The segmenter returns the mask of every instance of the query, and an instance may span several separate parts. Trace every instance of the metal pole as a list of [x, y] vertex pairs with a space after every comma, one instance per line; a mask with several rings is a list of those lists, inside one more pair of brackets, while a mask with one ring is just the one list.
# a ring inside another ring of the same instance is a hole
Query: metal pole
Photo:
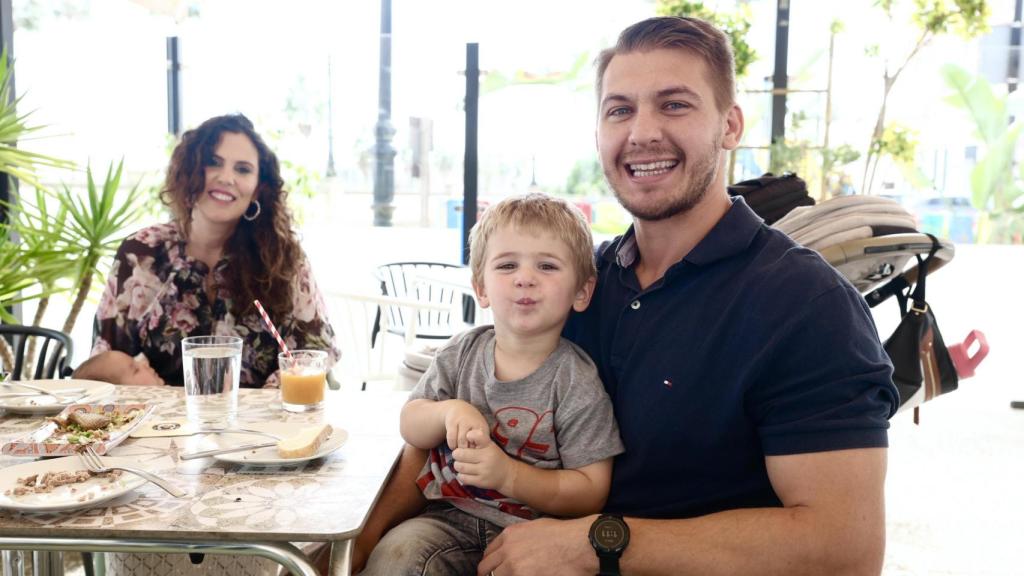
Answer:
[[775, 65], [773, 79], [772, 120], [771, 142], [780, 142], [784, 139], [786, 110], [786, 91], [788, 87], [788, 44], [789, 22], [789, 0], [778, 0], [777, 7], [776, 37], [775, 44]]
[[[15, 101], [15, 75], [14, 64], [12, 0], [0, 0], [0, 49], [6, 54], [8, 70], [8, 105]], [[17, 197], [17, 184], [13, 177], [3, 173], [0, 177], [0, 198], [4, 203], [0, 205], [0, 222], [7, 222], [7, 205], [16, 201]]]
[[380, 56], [379, 83], [379, 103], [378, 120], [376, 126], [376, 165], [374, 185], [374, 201], [373, 206], [375, 226], [391, 226], [394, 207], [392, 203], [394, 196], [394, 159], [396, 152], [391, 143], [395, 132], [390, 121], [391, 105], [391, 0], [382, 0], [381, 7]]
[[333, 153], [333, 112], [332, 97], [333, 91], [331, 54], [327, 55], [327, 78], [328, 82], [327, 89], [328, 117], [327, 125], [328, 131], [328, 158], [326, 172], [326, 177], [332, 177], [336, 176], [336, 172]]
[[478, 205], [477, 197], [478, 189], [478, 116], [479, 94], [479, 44], [469, 42], [466, 46], [466, 85], [465, 108], [466, 121], [465, 130], [464, 182], [463, 203], [462, 258], [463, 265], [469, 263], [469, 233], [476, 221]]
[[180, 136], [182, 127], [181, 76], [181, 71], [179, 37], [175, 36], [169, 36], [166, 43], [167, 59], [168, 132], [176, 136]]
[[1014, 19], [1011, 25], [1010, 32], [1010, 40], [1007, 76], [1008, 92], [1012, 92], [1016, 90], [1020, 82], [1020, 62], [1022, 14], [1022, 0], [1016, 0]]
[[[8, 104], [13, 105], [16, 99], [14, 57], [13, 34], [13, 17], [12, 0], [0, 0], [0, 49], [6, 54], [8, 70]], [[18, 184], [16, 178], [6, 173], [0, 173], [0, 199], [6, 203], [0, 205], [0, 222], [8, 222], [7, 202], [12, 205], [18, 203]], [[22, 303], [17, 303], [7, 307], [7, 311], [20, 323], [22, 319]], [[17, 235], [12, 232], [9, 241], [18, 242]], [[17, 142], [10, 142], [9, 145], [16, 146]]]

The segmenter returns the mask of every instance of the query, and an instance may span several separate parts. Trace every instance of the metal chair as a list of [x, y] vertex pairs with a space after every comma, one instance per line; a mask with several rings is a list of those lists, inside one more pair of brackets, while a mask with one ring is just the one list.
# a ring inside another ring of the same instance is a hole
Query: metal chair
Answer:
[[[4, 324], [0, 326], [0, 337], [6, 338], [13, 353], [13, 366], [6, 366], [12, 373], [11, 380], [20, 380], [23, 374], [28, 374], [31, 379], [48, 379], [69, 377], [73, 371], [70, 365], [73, 353], [73, 342], [70, 336], [60, 331], [40, 327]], [[27, 358], [28, 343], [33, 337], [39, 339], [38, 350], [34, 358]], [[25, 373], [26, 364], [30, 369], [34, 361], [34, 371]]]
[[[3, 363], [11, 373], [11, 380], [21, 380], [26, 366], [33, 362], [33, 358], [29, 357], [28, 346], [32, 337], [37, 339], [34, 371], [29, 374], [30, 379], [49, 379], [69, 377], [73, 371], [70, 365], [73, 354], [73, 342], [69, 335], [59, 331], [40, 327], [9, 324], [0, 324], [0, 337], [6, 339], [13, 354], [13, 366], [9, 366], [6, 358]], [[17, 567], [12, 570], [21, 570], [24, 562], [20, 552], [4, 551], [3, 567]], [[83, 568], [86, 576], [94, 576], [93, 556], [92, 552], [82, 552]], [[46, 552], [33, 552], [34, 566], [50, 560]]]
[[416, 281], [417, 272], [455, 268], [460, 267], [450, 264], [431, 262], [397, 262], [379, 266], [375, 272], [380, 284], [382, 295], [395, 298], [439, 306], [413, 311], [407, 306], [392, 306], [387, 309], [387, 330], [392, 333], [405, 336], [408, 332], [407, 328], [411, 322], [410, 314], [416, 314], [416, 338], [429, 339], [447, 339], [463, 329], [463, 305], [460, 292], [451, 287]]
[[[418, 320], [423, 315], [430, 316], [447, 312], [450, 305], [429, 303], [373, 294], [326, 292], [325, 297], [342, 355], [337, 369], [342, 373], [342, 379], [353, 379], [360, 383], [362, 391], [367, 389], [367, 383], [377, 381], [396, 381], [405, 349], [412, 347], [420, 336]], [[396, 332], [390, 324], [390, 318], [404, 317], [410, 321], [402, 330]], [[402, 348], [387, 345], [391, 333], [402, 336]]]

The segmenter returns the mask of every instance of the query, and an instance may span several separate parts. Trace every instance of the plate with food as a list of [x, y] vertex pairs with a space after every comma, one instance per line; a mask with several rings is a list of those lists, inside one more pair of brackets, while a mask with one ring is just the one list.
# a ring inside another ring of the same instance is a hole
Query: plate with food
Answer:
[[84, 445], [91, 445], [96, 452], [102, 455], [122, 441], [152, 413], [154, 406], [141, 403], [120, 404], [76, 404], [69, 406], [56, 416], [50, 418], [39, 428], [25, 436], [4, 444], [1, 453], [16, 456], [65, 456], [77, 454]]
[[[73, 404], [85, 404], [96, 403], [114, 393], [115, 385], [106, 382], [78, 379], [11, 381], [0, 387], [0, 408], [12, 413], [31, 414], [56, 414]], [[57, 394], [57, 396], [49, 396], [39, 390]]]
[[[0, 507], [23, 512], [50, 512], [89, 507], [118, 497], [145, 484], [146, 480], [135, 475], [117, 470], [99, 474], [89, 471], [76, 455], [62, 458], [35, 461], [0, 469]], [[105, 462], [111, 465], [124, 465], [139, 466], [139, 462], [126, 458], [106, 457]]]
[[[226, 462], [251, 465], [283, 465], [299, 463], [323, 457], [335, 451], [346, 442], [348, 434], [345, 430], [326, 424], [302, 424], [262, 423], [260, 424], [246, 424], [244, 428], [266, 432], [277, 438], [277, 441], [261, 447], [240, 451], [214, 455], [215, 459]], [[225, 448], [256, 443], [268, 444], [250, 434], [242, 434], [226, 432], [216, 435], [215, 440], [220, 448]]]

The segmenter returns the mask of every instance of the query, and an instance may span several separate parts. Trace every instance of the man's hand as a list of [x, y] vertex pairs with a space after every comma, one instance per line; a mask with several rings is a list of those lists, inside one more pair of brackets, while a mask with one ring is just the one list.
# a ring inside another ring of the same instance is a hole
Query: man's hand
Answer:
[[444, 425], [447, 443], [450, 449], [471, 447], [468, 438], [469, 433], [474, 430], [482, 431], [485, 436], [489, 436], [488, 424], [482, 414], [473, 405], [461, 400], [447, 400], [444, 414]]
[[509, 526], [488, 546], [478, 567], [477, 576], [486, 576], [493, 571], [496, 576], [531, 576], [548, 574], [590, 576], [598, 572], [597, 558], [588, 540], [589, 528], [596, 516], [592, 515], [583, 518], [571, 520], [556, 520], [547, 518]]
[[517, 463], [492, 441], [488, 432], [474, 429], [466, 435], [470, 447], [454, 449], [453, 454], [455, 461], [454, 468], [459, 473], [458, 477], [461, 482], [467, 485], [496, 490], [510, 496], [515, 482]]

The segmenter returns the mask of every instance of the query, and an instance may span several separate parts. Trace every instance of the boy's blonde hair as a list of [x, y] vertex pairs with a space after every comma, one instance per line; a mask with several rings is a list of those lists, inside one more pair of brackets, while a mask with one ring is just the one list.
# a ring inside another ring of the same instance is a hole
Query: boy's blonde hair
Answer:
[[470, 264], [474, 283], [479, 286], [483, 285], [484, 262], [489, 240], [496, 231], [508, 226], [527, 231], [544, 231], [552, 233], [569, 247], [573, 266], [577, 276], [577, 289], [583, 286], [586, 281], [596, 275], [593, 241], [589, 224], [580, 209], [565, 200], [538, 193], [532, 193], [524, 195], [509, 197], [487, 208], [470, 232]]

